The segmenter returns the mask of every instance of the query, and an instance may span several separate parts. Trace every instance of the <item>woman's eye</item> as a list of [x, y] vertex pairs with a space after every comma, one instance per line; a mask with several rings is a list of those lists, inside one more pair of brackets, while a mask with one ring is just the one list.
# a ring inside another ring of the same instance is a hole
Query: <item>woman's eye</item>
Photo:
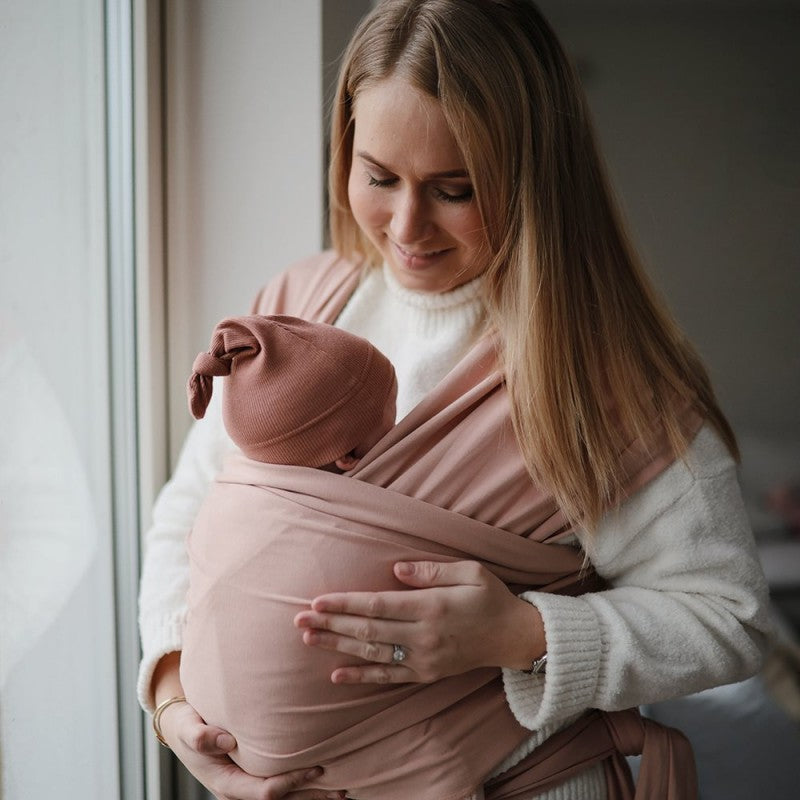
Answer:
[[369, 186], [386, 187], [391, 185], [396, 182], [397, 178], [390, 178], [378, 179], [373, 176], [368, 174], [368, 180]]
[[473, 191], [472, 187], [468, 187], [459, 191], [448, 191], [438, 188], [434, 188], [434, 195], [439, 199], [445, 202], [456, 203], [462, 203], [467, 202], [473, 198]]

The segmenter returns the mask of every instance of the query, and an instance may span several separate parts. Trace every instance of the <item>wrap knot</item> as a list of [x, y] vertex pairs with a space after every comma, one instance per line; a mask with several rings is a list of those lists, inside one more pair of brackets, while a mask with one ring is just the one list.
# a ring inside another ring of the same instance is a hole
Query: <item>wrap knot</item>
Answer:
[[195, 359], [193, 366], [193, 372], [188, 381], [187, 390], [190, 411], [197, 420], [203, 418], [213, 392], [213, 377], [229, 375], [231, 371], [231, 357], [223, 358], [214, 355], [208, 352], [201, 352]]
[[644, 746], [645, 728], [644, 721], [636, 708], [612, 712], [604, 712], [602, 717], [608, 730], [615, 748], [621, 753], [626, 756], [640, 755]]

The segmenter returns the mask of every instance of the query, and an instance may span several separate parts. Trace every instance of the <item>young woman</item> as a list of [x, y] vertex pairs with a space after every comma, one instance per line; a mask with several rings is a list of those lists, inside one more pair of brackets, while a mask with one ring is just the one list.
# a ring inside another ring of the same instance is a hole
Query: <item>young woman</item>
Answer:
[[[597, 715], [741, 679], [758, 670], [766, 622], [766, 591], [735, 480], [736, 443], [700, 361], [648, 284], [626, 237], [602, 168], [579, 83], [551, 28], [529, 0], [386, 0], [360, 24], [344, 60], [332, 124], [331, 229], [334, 250], [291, 268], [259, 297], [255, 310], [330, 321], [371, 341], [393, 361], [398, 377], [398, 426], [363, 462], [365, 480], [380, 475], [380, 485], [574, 556], [573, 583], [586, 562], [604, 582], [563, 594], [554, 581], [525, 584], [499, 579], [483, 560], [398, 562], [393, 573], [407, 591], [334, 593], [319, 597], [293, 620], [305, 645], [351, 659], [331, 674], [332, 686], [365, 684], [441, 685], [483, 669], [502, 669], [502, 702], [522, 732], [514, 747], [485, 772], [487, 797], [593, 800], [623, 794], [597, 759], [570, 756], [591, 737], [581, 726], [599, 722], [620, 747], [613, 715]], [[141, 599], [143, 651], [139, 694], [146, 709], [156, 708], [160, 734], [194, 775], [220, 798], [315, 798], [340, 796], [317, 764], [265, 779], [246, 774], [229, 759], [234, 737], [204, 721], [182, 697], [179, 668], [187, 568], [183, 539], [230, 445], [212, 413], [190, 433], [176, 472], [159, 499], [147, 544]], [[526, 771], [548, 748], [568, 759], [559, 778]], [[475, 718], [464, 741], [493, 743], [497, 731]], [[444, 800], [422, 784], [413, 796]], [[526, 774], [516, 789], [505, 779], [516, 772]], [[578, 744], [561, 744], [563, 730]]]

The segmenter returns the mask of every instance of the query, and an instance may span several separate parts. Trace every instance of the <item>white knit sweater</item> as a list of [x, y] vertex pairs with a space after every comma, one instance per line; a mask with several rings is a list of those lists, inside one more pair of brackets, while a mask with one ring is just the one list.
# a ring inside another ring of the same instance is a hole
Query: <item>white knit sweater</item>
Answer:
[[[548, 645], [547, 677], [503, 670], [508, 704], [520, 723], [532, 731], [531, 738], [496, 771], [508, 768], [587, 708], [621, 709], [740, 680], [754, 673], [760, 665], [764, 634], [768, 629], [766, 587], [739, 492], [734, 463], [716, 434], [707, 426], [700, 431], [686, 455], [602, 520], [592, 539], [577, 533], [598, 573], [609, 582], [610, 590], [575, 598], [531, 591], [522, 596], [542, 613]], [[467, 350], [481, 327], [480, 278], [449, 293], [434, 295], [404, 289], [386, 269], [370, 272], [344, 308], [336, 324], [374, 342], [393, 362], [399, 379], [398, 417], [404, 416], [436, 385]], [[232, 445], [222, 425], [217, 391], [206, 415], [191, 429], [172, 479], [163, 489], [153, 511], [153, 525], [147, 534], [140, 598], [140, 623], [143, 652], [138, 689], [143, 708], [153, 710], [151, 679], [156, 663], [164, 654], [181, 648], [189, 567], [184, 541], [206, 491]], [[601, 769], [595, 767], [536, 800], [602, 800], [606, 795]]]

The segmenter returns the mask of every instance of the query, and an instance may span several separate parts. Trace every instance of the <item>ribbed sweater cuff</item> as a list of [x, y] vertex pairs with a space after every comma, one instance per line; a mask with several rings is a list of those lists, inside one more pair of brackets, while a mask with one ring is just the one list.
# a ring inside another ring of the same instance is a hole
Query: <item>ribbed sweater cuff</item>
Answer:
[[592, 608], [580, 598], [562, 596], [548, 593], [526, 592], [519, 596], [536, 607], [542, 615], [547, 643], [548, 659], [546, 676], [529, 675], [517, 670], [503, 669], [505, 693], [510, 709], [522, 726], [532, 730], [539, 730], [580, 713], [592, 705], [596, 692], [601, 654], [601, 640], [599, 622]]
[[169, 617], [156, 621], [151, 622], [141, 621], [142, 638], [147, 644], [140, 663], [137, 684], [137, 695], [140, 704], [145, 711], [152, 713], [155, 707], [152, 683], [153, 674], [159, 661], [165, 654], [182, 650], [182, 637], [184, 618], [183, 614], [178, 617]]

